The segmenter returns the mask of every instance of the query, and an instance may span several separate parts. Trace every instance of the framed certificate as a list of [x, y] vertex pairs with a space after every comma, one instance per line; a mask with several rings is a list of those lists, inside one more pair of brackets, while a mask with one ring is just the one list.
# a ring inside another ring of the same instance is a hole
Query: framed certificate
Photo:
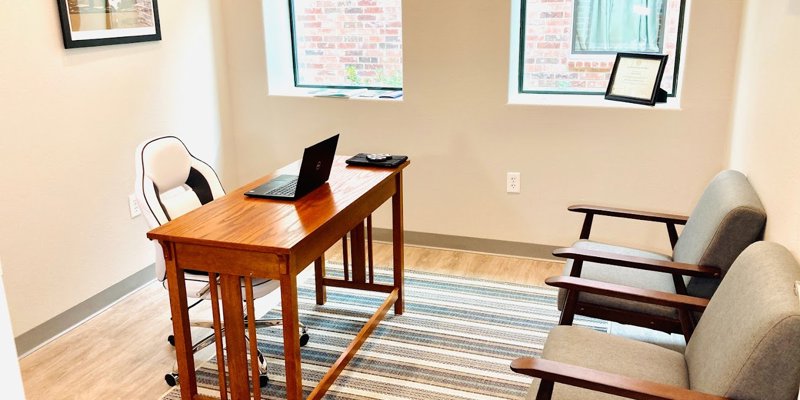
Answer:
[[654, 106], [657, 101], [666, 101], [666, 92], [660, 86], [668, 55], [628, 53], [618, 53], [616, 59], [605, 95], [606, 99]]
[[161, 40], [161, 34], [157, 0], [57, 0], [59, 9], [63, 39], [65, 48], [74, 48]]

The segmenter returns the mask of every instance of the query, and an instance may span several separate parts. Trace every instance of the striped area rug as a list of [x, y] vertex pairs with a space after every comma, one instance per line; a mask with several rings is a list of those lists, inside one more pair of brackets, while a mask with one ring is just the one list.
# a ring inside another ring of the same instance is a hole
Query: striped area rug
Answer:
[[[397, 317], [390, 311], [327, 393], [325, 399], [415, 399], [428, 400], [473, 399], [522, 399], [531, 379], [510, 371], [509, 364], [515, 357], [539, 355], [549, 330], [557, 323], [556, 290], [550, 288], [502, 283], [417, 272], [406, 271], [406, 313]], [[315, 305], [314, 278], [299, 285], [300, 320], [310, 329], [311, 341], [301, 350], [303, 378], [306, 397], [384, 299], [386, 295], [338, 288], [328, 288], [328, 302], [323, 306]], [[280, 327], [258, 330], [259, 347], [269, 360], [269, 385], [262, 390], [262, 399], [285, 399], [285, 379]], [[210, 362], [198, 369], [199, 392], [218, 398], [215, 362]], [[608, 322], [576, 317], [575, 324], [606, 331]], [[390, 270], [376, 269], [376, 282], [391, 282]], [[171, 400], [181, 398], [176, 387], [161, 398]], [[271, 311], [267, 317], [280, 318], [280, 308]], [[330, 266], [329, 276], [342, 267]]]

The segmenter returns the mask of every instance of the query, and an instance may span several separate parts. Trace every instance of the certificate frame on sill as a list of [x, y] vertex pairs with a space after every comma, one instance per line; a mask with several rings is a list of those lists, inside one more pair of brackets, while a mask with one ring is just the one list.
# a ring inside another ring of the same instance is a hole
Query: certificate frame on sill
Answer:
[[604, 99], [654, 106], [658, 102], [666, 101], [667, 92], [660, 87], [666, 65], [668, 55], [633, 53], [617, 53], [616, 58]]

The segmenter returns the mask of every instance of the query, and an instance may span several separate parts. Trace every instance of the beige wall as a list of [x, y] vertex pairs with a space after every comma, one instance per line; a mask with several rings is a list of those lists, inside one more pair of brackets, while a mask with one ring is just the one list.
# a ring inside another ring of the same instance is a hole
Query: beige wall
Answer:
[[[243, 183], [299, 157], [303, 146], [337, 131], [343, 133], [339, 152], [384, 151], [409, 154], [414, 161], [407, 174], [406, 227], [418, 231], [556, 245], [569, 244], [577, 235], [581, 218], [564, 211], [568, 204], [586, 202], [687, 213], [707, 181], [727, 163], [734, 66], [737, 57], [741, 0], [702, 0], [693, 3], [681, 110], [516, 106], [506, 105], [510, 2], [494, 0], [404, 0], [405, 100], [399, 103], [268, 96], [260, 1], [244, 2], [223, 9], [221, 0], [160, 3], [164, 41], [64, 51], [62, 46], [56, 4], [42, 1], [15, 2], [0, 15], [0, 107], [4, 133], [0, 139], [1, 179], [5, 187], [0, 210], [0, 252], [14, 332], [18, 336], [152, 263], [144, 220], [128, 218], [126, 195], [133, 191], [133, 148], [146, 137], [172, 132], [184, 138], [194, 153], [216, 165], [228, 187]], [[663, 228], [600, 222], [603, 237], [623, 242], [656, 241], [667, 246]], [[522, 195], [508, 195], [503, 191], [506, 171], [522, 172]]]
[[[341, 132], [339, 153], [388, 152], [408, 154], [412, 161], [406, 180], [406, 228], [415, 231], [565, 246], [577, 238], [581, 217], [567, 213], [567, 205], [586, 202], [687, 214], [710, 178], [725, 166], [735, 64], [737, 54], [742, 1], [720, 0], [693, 1], [681, 110], [507, 105], [510, 0], [403, 0], [405, 101], [387, 102], [268, 96], [261, 2], [247, 2], [225, 9], [226, 47], [229, 59], [233, 131], [235, 135], [242, 184], [299, 157], [304, 146], [335, 132]], [[606, 234], [597, 237], [629, 243], [643, 241], [656, 242], [659, 249], [669, 248], [664, 227], [638, 224], [614, 224], [600, 221], [597, 228]], [[505, 172], [521, 172], [522, 195], [505, 194]], [[388, 226], [385, 212], [378, 225]]]
[[130, 220], [126, 196], [133, 191], [134, 151], [138, 143], [148, 137], [169, 133], [184, 137], [194, 152], [219, 167], [224, 176], [236, 177], [235, 162], [228, 156], [232, 138], [222, 136], [227, 93], [221, 35], [217, 32], [220, 1], [159, 1], [164, 41], [68, 50], [63, 49], [56, 1], [36, 1], [6, 2], [0, 15], [0, 114], [3, 128], [0, 140], [0, 180], [3, 184], [0, 212], [0, 254], [3, 260], [4, 277], [15, 336], [19, 335], [61, 313], [152, 263], [152, 250], [144, 236], [147, 229], [143, 219]]
[[21, 377], [20, 368], [17, 362], [18, 355], [15, 346], [14, 338], [6, 296], [5, 286], [3, 282], [3, 273], [2, 266], [0, 266], [0, 369], [3, 373], [4, 396], [10, 399], [25, 399], [24, 390]]
[[731, 166], [745, 172], [761, 197], [768, 214], [768, 218], [765, 239], [778, 242], [788, 247], [796, 257], [800, 257], [800, 172], [800, 124], [797, 119], [800, 114], [800, 79], [796, 76], [800, 68], [800, 48], [796, 42], [800, 34], [800, 0], [755, 1], [748, 0], [743, 26], [743, 35], [739, 76], [737, 82], [737, 99], [733, 115], [733, 130], [731, 142]]

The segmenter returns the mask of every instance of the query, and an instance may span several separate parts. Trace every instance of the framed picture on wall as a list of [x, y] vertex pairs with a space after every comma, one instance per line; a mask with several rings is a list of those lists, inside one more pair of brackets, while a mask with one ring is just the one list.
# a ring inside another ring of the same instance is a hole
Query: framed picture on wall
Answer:
[[605, 97], [606, 99], [647, 105], [653, 106], [657, 102], [662, 102], [666, 101], [667, 92], [660, 87], [668, 55], [629, 53], [618, 53], [611, 74]]
[[74, 48], [151, 41], [161, 40], [160, 24], [157, 4], [157, 0], [57, 0], [59, 9], [64, 44], [64, 48]]

